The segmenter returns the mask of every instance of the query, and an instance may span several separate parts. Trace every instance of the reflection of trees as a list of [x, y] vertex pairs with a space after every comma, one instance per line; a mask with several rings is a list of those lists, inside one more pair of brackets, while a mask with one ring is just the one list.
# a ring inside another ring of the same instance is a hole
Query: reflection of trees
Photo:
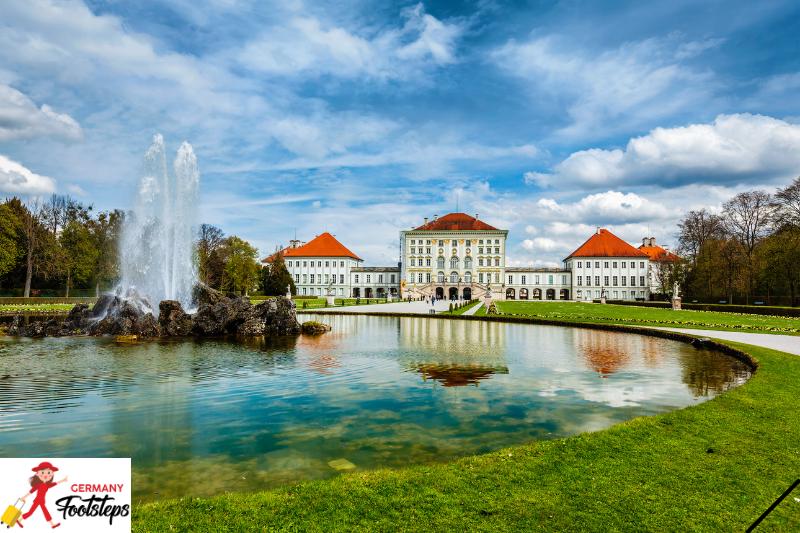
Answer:
[[683, 381], [691, 390], [696, 397], [703, 396], [713, 396], [723, 392], [745, 381], [751, 374], [750, 370], [744, 363], [718, 352], [707, 350], [684, 351], [679, 354]]
[[478, 386], [479, 381], [488, 379], [495, 374], [508, 374], [508, 367], [490, 367], [477, 365], [465, 366], [459, 366], [443, 364], [422, 364], [416, 366], [415, 370], [421, 374], [424, 380], [431, 379], [441, 383], [446, 387], [454, 387], [470, 385]]
[[612, 332], [585, 330], [576, 330], [574, 336], [577, 353], [584, 359], [587, 365], [602, 377], [606, 377], [622, 369], [628, 364], [632, 347], [630, 343], [630, 336]]

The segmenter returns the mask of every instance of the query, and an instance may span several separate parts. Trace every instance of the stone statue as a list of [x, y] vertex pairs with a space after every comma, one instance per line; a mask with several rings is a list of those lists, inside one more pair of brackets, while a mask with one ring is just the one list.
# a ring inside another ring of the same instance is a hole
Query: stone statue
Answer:
[[333, 287], [334, 282], [332, 280], [328, 285], [326, 289], [326, 295], [329, 296], [334, 296], [335, 294], [335, 290]]
[[679, 290], [679, 285], [677, 281], [674, 282], [673, 291], [673, 298], [677, 297], [680, 295]]
[[291, 293], [291, 289], [290, 285], [287, 285], [287, 287], [286, 298], [291, 300], [292, 296]]

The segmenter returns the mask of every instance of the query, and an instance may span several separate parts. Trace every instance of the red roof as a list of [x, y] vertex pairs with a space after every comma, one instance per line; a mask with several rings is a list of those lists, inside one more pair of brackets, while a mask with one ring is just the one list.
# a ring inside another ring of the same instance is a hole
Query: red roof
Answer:
[[464, 213], [451, 213], [435, 219], [414, 229], [414, 231], [446, 231], [450, 230], [463, 231], [485, 230], [492, 231], [498, 231], [496, 228], [471, 216]]
[[577, 257], [638, 257], [647, 258], [648, 255], [638, 250], [609, 231], [605, 229], [600, 229], [588, 239], [577, 249], [566, 258]]
[[680, 261], [680, 257], [657, 245], [650, 246], [640, 245], [638, 249], [649, 256], [651, 261], [660, 262], [676, 262]]
[[[334, 236], [327, 232], [319, 235], [307, 243], [296, 247], [289, 247], [285, 248], [279, 252], [285, 257], [349, 257], [358, 260], [362, 259], [355, 254], [337, 240]], [[275, 254], [274, 254], [261, 261], [270, 263]]]

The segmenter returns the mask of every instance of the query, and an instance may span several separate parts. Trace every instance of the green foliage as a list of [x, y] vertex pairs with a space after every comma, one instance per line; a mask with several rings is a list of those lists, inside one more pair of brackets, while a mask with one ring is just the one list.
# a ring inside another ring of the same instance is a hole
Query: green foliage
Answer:
[[69, 296], [69, 290], [74, 282], [85, 283], [93, 279], [98, 261], [98, 251], [95, 246], [95, 242], [88, 226], [75, 220], [70, 220], [62, 230], [58, 240], [60, 247], [60, 265], [66, 275], [66, 291], [65, 296]]
[[257, 249], [239, 237], [232, 236], [225, 239], [223, 255], [225, 267], [224, 267], [223, 288], [238, 293], [246, 294], [257, 287], [259, 271], [260, 267], [257, 262]]
[[0, 280], [5, 275], [12, 271], [22, 257], [24, 252], [21, 241], [22, 224], [19, 218], [9, 205], [5, 204], [0, 204]]
[[293, 280], [286, 266], [283, 254], [277, 253], [272, 256], [270, 263], [261, 269], [260, 283], [259, 288], [264, 295], [277, 296], [285, 295], [288, 287], [292, 295], [296, 295], [296, 288]]

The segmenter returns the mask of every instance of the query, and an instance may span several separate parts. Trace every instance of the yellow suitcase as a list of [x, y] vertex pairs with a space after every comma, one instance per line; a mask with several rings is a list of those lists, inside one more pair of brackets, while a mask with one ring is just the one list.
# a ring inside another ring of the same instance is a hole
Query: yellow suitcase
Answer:
[[6, 525], [7, 528], [10, 528], [15, 525], [20, 516], [22, 512], [22, 506], [17, 506], [22, 500], [18, 498], [14, 505], [9, 506], [5, 511], [0, 519], [1, 522]]

